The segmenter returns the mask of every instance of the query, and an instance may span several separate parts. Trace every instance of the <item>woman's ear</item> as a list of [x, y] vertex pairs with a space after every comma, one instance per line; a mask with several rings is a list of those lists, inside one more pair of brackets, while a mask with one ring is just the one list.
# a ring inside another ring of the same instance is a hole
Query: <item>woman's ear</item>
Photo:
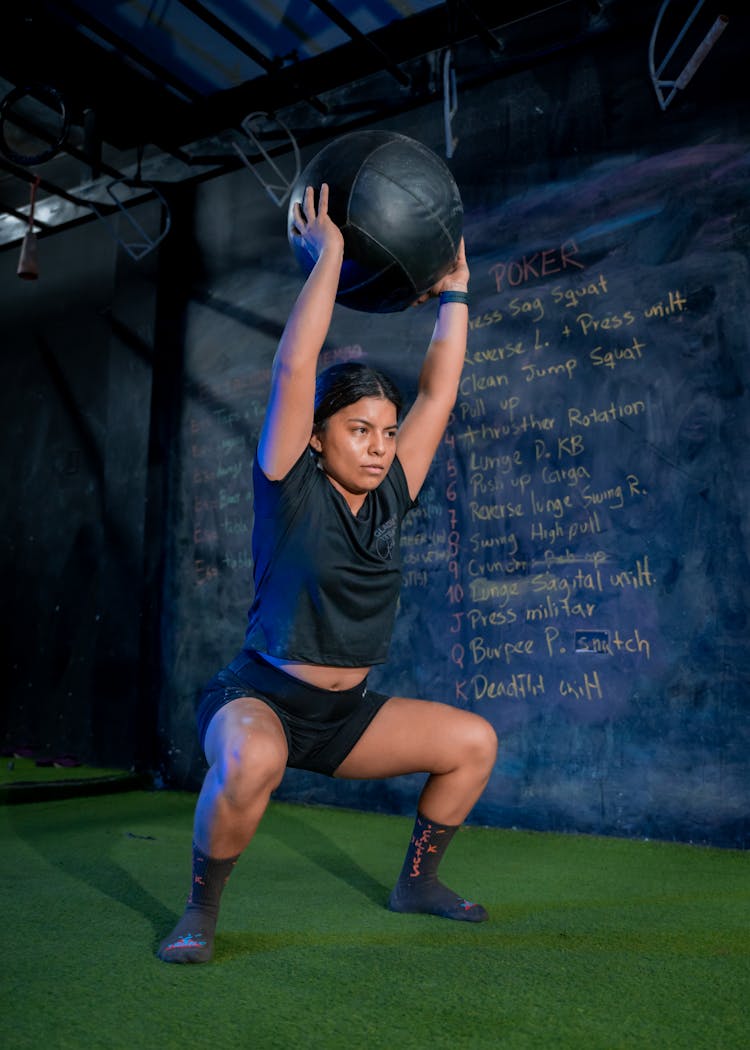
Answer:
[[313, 431], [309, 443], [314, 452], [321, 453], [322, 451], [322, 443], [316, 431]]

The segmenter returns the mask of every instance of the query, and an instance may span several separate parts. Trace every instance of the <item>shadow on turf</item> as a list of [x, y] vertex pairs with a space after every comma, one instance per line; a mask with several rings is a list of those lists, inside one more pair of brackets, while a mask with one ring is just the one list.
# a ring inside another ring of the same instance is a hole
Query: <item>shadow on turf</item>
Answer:
[[384, 885], [363, 868], [331, 838], [302, 819], [277, 807], [264, 827], [265, 832], [336, 878], [341, 880], [377, 905], [385, 906], [392, 887]]
[[[92, 862], [90, 849], [82, 848], [74, 831], [66, 837], [56, 833], [50, 837], [50, 826], [35, 827], [19, 818], [10, 808], [9, 816], [17, 835], [53, 868], [92, 887], [111, 899], [143, 916], [153, 928], [152, 946], [155, 951], [163, 937], [174, 925], [181, 914], [166, 907], [102, 849]], [[301, 818], [276, 808], [264, 827], [265, 832], [290, 849], [354, 889], [376, 905], [385, 909], [391, 887], [380, 882], [362, 867], [330, 837]], [[287, 946], [285, 936], [268, 938], [249, 933], [223, 935], [223, 950], [217, 942], [217, 956], [226, 958], [259, 953]]]
[[153, 928], [153, 947], [154, 951], [167, 932], [174, 926], [181, 914], [167, 908], [123, 868], [106, 855], [106, 850], [99, 851], [92, 863], [90, 849], [80, 849], [74, 831], [66, 839], [58, 832], [50, 838], [49, 827], [34, 827], [20, 819], [20, 813], [15, 812], [15, 807], [9, 807], [9, 818], [18, 837], [43, 858], [52, 868], [97, 890], [117, 903], [131, 909], [145, 918]]

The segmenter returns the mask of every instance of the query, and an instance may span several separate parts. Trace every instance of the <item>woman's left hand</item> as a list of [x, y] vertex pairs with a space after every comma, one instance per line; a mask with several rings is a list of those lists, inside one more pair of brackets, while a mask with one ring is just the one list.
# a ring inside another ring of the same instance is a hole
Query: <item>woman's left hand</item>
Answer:
[[462, 236], [456, 258], [450, 271], [445, 275], [429, 290], [421, 295], [412, 305], [418, 305], [432, 298], [437, 297], [442, 291], [467, 291], [470, 277], [470, 273], [466, 259], [464, 238]]

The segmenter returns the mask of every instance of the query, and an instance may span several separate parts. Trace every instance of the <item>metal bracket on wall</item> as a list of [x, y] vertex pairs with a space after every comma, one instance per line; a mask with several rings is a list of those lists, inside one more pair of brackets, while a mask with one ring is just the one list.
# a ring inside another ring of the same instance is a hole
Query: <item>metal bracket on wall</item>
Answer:
[[661, 109], [665, 111], [678, 90], [684, 90], [712, 47], [726, 27], [729, 19], [724, 15], [719, 15], [676, 77], [670, 80], [662, 78], [668, 64], [682, 43], [704, 4], [704, 0], [699, 0], [686, 20], [657, 68], [655, 62], [656, 39], [665, 13], [672, 0], [664, 0], [658, 13], [652, 32], [649, 45], [649, 72]]
[[[105, 226], [113, 238], [127, 253], [135, 261], [139, 261], [160, 245], [171, 229], [171, 217], [168, 204], [163, 195], [153, 183], [140, 180], [122, 179], [109, 182], [106, 191], [118, 210], [139, 237], [129, 242], [121, 237], [108, 216], [98, 209], [95, 203], [88, 202], [93, 211]], [[150, 236], [125, 206], [125, 199], [119, 191], [132, 189], [143, 190], [156, 197], [160, 203], [162, 209], [161, 232], [156, 236]]]
[[458, 143], [458, 138], [453, 136], [452, 120], [457, 111], [457, 92], [455, 71], [451, 66], [452, 56], [449, 48], [443, 56], [443, 106], [446, 158], [451, 159]]
[[[277, 118], [267, 113], [255, 112], [246, 116], [241, 123], [241, 127], [251, 142], [270, 166], [279, 182], [271, 182], [266, 180], [236, 143], [232, 143], [234, 149], [244, 164], [255, 176], [278, 207], [282, 207], [288, 198], [301, 170], [301, 160], [299, 148], [293, 133]], [[281, 128], [290, 141], [295, 159], [295, 171], [289, 181], [259, 139], [253, 127], [253, 122], [262, 119], [271, 120]]]

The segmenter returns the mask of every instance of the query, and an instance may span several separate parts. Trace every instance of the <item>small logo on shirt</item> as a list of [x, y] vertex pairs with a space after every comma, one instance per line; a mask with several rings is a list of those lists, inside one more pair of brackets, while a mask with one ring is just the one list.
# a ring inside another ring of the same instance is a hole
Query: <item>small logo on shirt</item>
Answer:
[[396, 535], [397, 519], [395, 515], [375, 530], [375, 551], [380, 558], [385, 561], [391, 559]]

